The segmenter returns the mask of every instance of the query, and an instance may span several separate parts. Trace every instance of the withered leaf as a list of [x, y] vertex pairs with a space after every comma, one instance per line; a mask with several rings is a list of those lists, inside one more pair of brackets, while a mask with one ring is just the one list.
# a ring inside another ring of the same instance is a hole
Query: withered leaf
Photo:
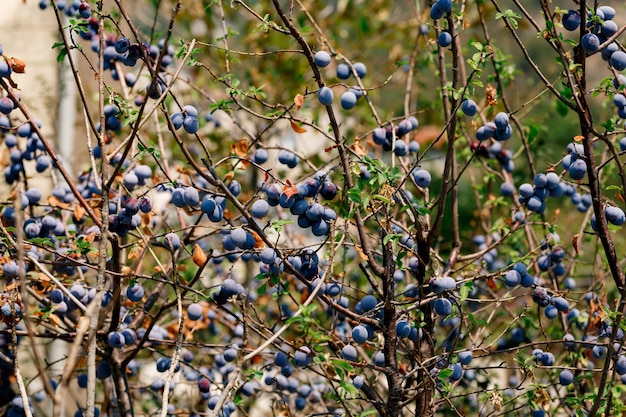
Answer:
[[71, 208], [69, 203], [65, 203], [58, 199], [57, 197], [50, 195], [47, 200], [48, 204], [53, 207], [64, 208], [62, 209], [67, 209]]
[[249, 147], [248, 141], [246, 138], [242, 138], [237, 142], [235, 144], [231, 145], [231, 153], [232, 153], [240, 157], [244, 158], [247, 156]]
[[296, 107], [296, 110], [299, 110], [302, 106], [304, 103], [304, 97], [302, 94], [298, 93], [294, 98], [294, 103]]
[[298, 194], [298, 190], [297, 187], [289, 182], [283, 187], [282, 191], [286, 196], [288, 198]]
[[354, 246], [355, 250], [359, 256], [361, 260], [365, 261], [366, 259], [367, 261], [367, 257], [366, 255], [360, 246], [355, 244]]
[[195, 243], [193, 250], [192, 259], [195, 264], [200, 267], [204, 265], [207, 261], [207, 257], [203, 250], [202, 249], [199, 244]]
[[131, 259], [138, 259], [143, 251], [143, 244], [139, 243], [141, 244], [134, 245], [128, 252], [127, 258], [130, 260]]
[[355, 142], [350, 146], [350, 150], [351, 148], [357, 156], [363, 156], [367, 154], [365, 147], [361, 144], [360, 139], [356, 138], [355, 137]]
[[8, 62], [13, 72], [18, 73], [25, 73], [25, 68], [26, 64], [23, 60], [13, 57], [11, 57]]
[[86, 213], [85, 209], [80, 205], [76, 205], [74, 211], [74, 216], [76, 220], [80, 222], [82, 220]]
[[263, 240], [260, 235], [258, 235], [255, 231], [251, 230], [249, 231], [253, 237], [255, 241], [254, 249], [255, 248], [262, 248], [266, 245], [265, 244]]
[[291, 120], [290, 122], [291, 126], [294, 131], [295, 132], [299, 134], [305, 133], [308, 131], [302, 127], [297, 123], [295, 121]]

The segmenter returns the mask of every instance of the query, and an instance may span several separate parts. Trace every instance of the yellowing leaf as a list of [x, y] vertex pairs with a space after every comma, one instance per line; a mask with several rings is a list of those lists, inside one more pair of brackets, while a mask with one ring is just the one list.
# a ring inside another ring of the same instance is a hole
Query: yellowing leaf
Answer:
[[203, 250], [202, 249], [199, 244], [196, 243], [194, 246], [192, 257], [193, 262], [198, 266], [203, 266], [207, 261], [207, 257]]
[[291, 121], [290, 121], [292, 129], [297, 133], [301, 134], [307, 132], [307, 130], [303, 128], [295, 122], [293, 120]]
[[294, 98], [294, 103], [296, 107], [296, 110], [299, 110], [302, 106], [304, 102], [304, 97], [303, 95], [298, 93]]

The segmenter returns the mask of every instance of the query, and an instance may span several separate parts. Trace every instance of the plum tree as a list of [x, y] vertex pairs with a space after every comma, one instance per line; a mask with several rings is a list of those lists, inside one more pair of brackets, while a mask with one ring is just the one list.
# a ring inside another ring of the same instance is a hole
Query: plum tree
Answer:
[[[21, 94], [26, 67], [10, 38], [0, 50], [0, 149], [3, 153], [5, 198], [1, 200], [0, 375], [0, 404], [11, 415], [62, 415], [69, 387], [76, 386], [77, 415], [240, 415], [250, 414], [359, 416], [502, 415], [599, 415], [624, 413], [626, 361], [623, 350], [626, 291], [622, 257], [626, 177], [624, 173], [626, 101], [624, 91], [623, 4], [570, 2], [566, 5], [490, 1], [378, 2], [368, 10], [355, 2], [213, 1], [202, 7], [183, 7], [185, 2], [41, 1], [41, 18], [59, 23], [58, 61], [68, 63], [78, 91], [83, 140], [76, 143], [77, 175], [70, 174], [53, 139]], [[51, 340], [64, 351], [59, 363], [51, 363], [35, 349]]]

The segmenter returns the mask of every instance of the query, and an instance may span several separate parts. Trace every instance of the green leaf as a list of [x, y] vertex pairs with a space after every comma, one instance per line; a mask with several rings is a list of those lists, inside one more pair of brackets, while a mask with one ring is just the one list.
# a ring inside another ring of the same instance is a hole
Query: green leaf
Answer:
[[349, 200], [356, 204], [362, 204], [361, 192], [357, 189], [353, 188], [348, 191], [348, 196]]
[[336, 369], [341, 369], [349, 373], [354, 372], [354, 367], [348, 362], [344, 360], [336, 359], [334, 359], [330, 361], [335, 368]]
[[30, 238], [32, 239], [28, 239], [28, 241], [36, 245], [43, 246], [55, 246], [50, 238]]
[[480, 320], [475, 318], [474, 314], [470, 313], [468, 313], [468, 317], [471, 323], [476, 326], [486, 326], [488, 323], [484, 320]]
[[56, 58], [56, 61], [59, 63], [63, 61], [67, 55], [68, 52], [66, 47], [63, 47], [59, 52]]
[[483, 51], [484, 50], [484, 46], [481, 42], [475, 41], [471, 43], [472, 46], [479, 51]]
[[460, 293], [460, 297], [461, 301], [465, 300], [469, 295], [469, 294], [473, 288], [473, 282], [469, 281], [464, 284], [464, 285], [460, 287], [459, 291]]
[[264, 283], [258, 287], [257, 292], [258, 295], [265, 295], [267, 290], [267, 282]]
[[449, 378], [453, 373], [453, 369], [447, 368], [442, 370], [441, 370], [439, 374], [439, 379], [442, 380]]
[[285, 325], [286, 326], [288, 327], [296, 323], [303, 323], [305, 319], [306, 318], [301, 315], [299, 316], [293, 316], [286, 320]]
[[513, 28], [517, 29], [518, 27], [518, 22], [517, 20], [521, 18], [521, 14], [517, 13], [510, 9], [508, 9], [503, 12], [500, 12], [496, 13], [495, 17], [496, 19], [500, 19], [502, 18], [506, 20]]
[[271, 222], [269, 226], [279, 233], [282, 231], [282, 227], [285, 225], [294, 223], [293, 220], [285, 219], [283, 220], [276, 220]]
[[570, 109], [567, 105], [560, 100], [556, 100], [556, 109], [560, 116], [566, 116], [568, 112]]
[[400, 251], [396, 257], [396, 265], [398, 269], [403, 269], [403, 259], [407, 256], [407, 252], [405, 251]]
[[381, 195], [377, 194], [372, 197], [377, 200], [381, 201], [389, 205], [391, 204], [391, 201], [387, 198]]

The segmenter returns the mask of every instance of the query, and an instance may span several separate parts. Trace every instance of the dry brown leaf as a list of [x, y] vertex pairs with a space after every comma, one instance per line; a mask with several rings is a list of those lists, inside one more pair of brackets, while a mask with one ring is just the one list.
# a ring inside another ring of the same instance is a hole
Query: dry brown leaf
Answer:
[[579, 254], [578, 242], [579, 234], [575, 234], [572, 239], [572, 245], [577, 255]]
[[255, 231], [251, 230], [249, 231], [253, 237], [255, 241], [254, 249], [255, 248], [262, 248], [265, 246], [265, 242], [263, 240], [260, 235], [258, 235]]
[[56, 207], [65, 209], [69, 209], [71, 205], [69, 203], [65, 203], [58, 199], [57, 197], [50, 195], [47, 200], [49, 206]]
[[298, 194], [298, 190], [297, 187], [289, 182], [283, 187], [282, 191], [286, 196], [288, 198]]
[[590, 306], [590, 310], [589, 315], [594, 318], [590, 324], [590, 329], [599, 329], [603, 324], [605, 318], [605, 314], [602, 308], [605, 304], [602, 300], [597, 300], [591, 299], [589, 302]]
[[367, 152], [365, 148], [361, 143], [359, 138], [355, 138], [355, 139], [354, 143], [350, 146], [350, 150], [351, 148], [357, 156], [363, 156], [367, 154]]
[[302, 128], [299, 124], [292, 120], [290, 122], [292, 128], [295, 132], [299, 134], [306, 133], [307, 131], [306, 129]]
[[247, 156], [249, 147], [248, 141], [246, 138], [242, 138], [242, 139], [235, 143], [236, 144], [231, 145], [231, 153], [243, 158]]
[[25, 73], [25, 68], [26, 64], [23, 60], [13, 57], [11, 57], [8, 62], [13, 72], [18, 73]]
[[143, 245], [141, 244], [137, 244], [132, 247], [129, 251], [127, 257], [129, 260], [132, 259], [138, 259], [143, 251]]
[[230, 171], [224, 175], [224, 181], [227, 182], [232, 180], [233, 178], [234, 180], [235, 173], [234, 171]]
[[366, 255], [360, 246], [355, 244], [354, 246], [357, 253], [361, 259], [365, 261], [366, 260], [368, 259]]
[[38, 294], [40, 295], [44, 295], [52, 289], [53, 285], [48, 281], [40, 281], [42, 282], [37, 281], [33, 281], [31, 285], [32, 289]]
[[82, 369], [86, 368], [87, 364], [87, 355], [81, 355], [77, 361], [76, 364], [76, 368], [78, 369]]
[[74, 218], [79, 222], [82, 220], [86, 213], [85, 209], [80, 205], [76, 205], [74, 211]]
[[38, 273], [37, 276], [37, 280], [40, 282], [50, 282], [51, 280], [48, 276], [42, 273]]
[[539, 389], [535, 391], [535, 403], [539, 404], [540, 405], [545, 408], [549, 407], [551, 401], [550, 397], [548, 393], [545, 389]]
[[77, 331], [80, 332], [86, 332], [89, 326], [90, 320], [89, 318], [85, 316], [81, 316], [78, 321], [76, 327]]
[[206, 263], [208, 259], [206, 255], [200, 245], [196, 243], [194, 246], [192, 257], [193, 262], [198, 266], [201, 267]]
[[487, 100], [487, 104], [490, 106], [494, 106], [498, 103], [497, 96], [497, 91], [490, 83], [485, 89], [486, 98]]
[[304, 103], [304, 97], [302, 94], [298, 93], [294, 98], [294, 103], [296, 107], [296, 110], [299, 110], [302, 106]]
[[149, 227], [152, 223], [152, 218], [154, 217], [155, 213], [154, 211], [149, 212], [151, 213], [146, 213], [141, 216], [142, 222], [142, 226], [147, 236], [151, 236], [152, 235], [151, 228]]
[[61, 321], [59, 317], [55, 314], [50, 314], [48, 317], [48, 321], [53, 325], [57, 327], [58, 327], [61, 325]]

